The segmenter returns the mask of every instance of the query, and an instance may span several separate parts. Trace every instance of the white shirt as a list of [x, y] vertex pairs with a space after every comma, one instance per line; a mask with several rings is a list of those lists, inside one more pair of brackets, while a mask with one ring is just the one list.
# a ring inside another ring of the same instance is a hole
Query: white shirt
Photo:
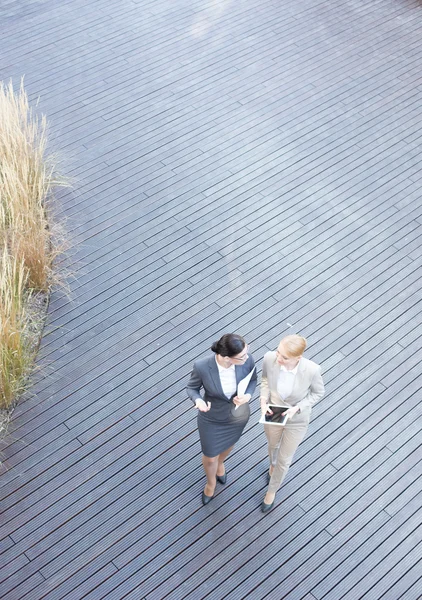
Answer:
[[281, 398], [284, 399], [288, 398], [291, 395], [293, 388], [295, 378], [298, 368], [298, 364], [293, 370], [288, 370], [283, 366], [280, 367], [280, 372], [277, 383], [277, 390]]
[[229, 400], [236, 391], [237, 387], [235, 369], [235, 365], [231, 365], [231, 366], [227, 368], [221, 367], [216, 359], [221, 385], [224, 393]]

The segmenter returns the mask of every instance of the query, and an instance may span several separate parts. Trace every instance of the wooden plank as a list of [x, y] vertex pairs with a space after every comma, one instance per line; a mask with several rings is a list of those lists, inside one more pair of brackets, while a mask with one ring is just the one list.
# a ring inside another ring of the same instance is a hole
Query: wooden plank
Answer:
[[[269, 596], [310, 600], [322, 597], [416, 598], [419, 587], [420, 434], [420, 194], [419, 133], [421, 84], [418, 66], [422, 53], [416, 0], [404, 3], [320, 2], [247, 2], [206, 7], [200, 2], [137, 0], [83, 2], [50, 0], [5, 8], [7, 27], [1, 43], [7, 78], [25, 72], [29, 94], [49, 116], [77, 188], [59, 195], [74, 243], [74, 260], [80, 264], [70, 300], [59, 292], [52, 295], [49, 330], [40, 354], [47, 368], [34, 377], [36, 398], [27, 397], [15, 411], [9, 440], [2, 444], [2, 592], [7, 599], [117, 598], [265, 598]], [[287, 333], [300, 330], [309, 340], [308, 356], [322, 364], [327, 394], [314, 410], [310, 431], [301, 445], [272, 512], [264, 517], [258, 509], [266, 487], [267, 459], [257, 400], [253, 398], [251, 420], [227, 463], [228, 482], [206, 509], [199, 503], [203, 480], [194, 412], [184, 390], [193, 360], [209, 352], [210, 343], [226, 330], [245, 334], [260, 371], [262, 358]], [[286, 556], [274, 570], [272, 556]]]

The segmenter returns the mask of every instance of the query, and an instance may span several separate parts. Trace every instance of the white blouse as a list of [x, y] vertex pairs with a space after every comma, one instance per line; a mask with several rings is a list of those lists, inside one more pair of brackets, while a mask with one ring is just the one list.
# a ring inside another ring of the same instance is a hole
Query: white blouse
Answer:
[[232, 365], [228, 368], [221, 367], [216, 358], [216, 361], [219, 373], [221, 385], [224, 393], [229, 400], [236, 391], [237, 387], [235, 369], [235, 365]]
[[293, 388], [295, 377], [298, 369], [298, 365], [292, 370], [288, 370], [283, 366], [280, 367], [280, 371], [277, 383], [277, 390], [281, 398], [284, 399], [288, 398], [291, 395]]

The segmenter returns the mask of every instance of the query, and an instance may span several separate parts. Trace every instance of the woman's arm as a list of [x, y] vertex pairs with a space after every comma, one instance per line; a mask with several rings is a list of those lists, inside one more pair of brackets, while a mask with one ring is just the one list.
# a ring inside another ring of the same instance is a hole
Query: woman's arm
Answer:
[[265, 408], [268, 403], [270, 395], [270, 392], [268, 384], [268, 362], [266, 354], [263, 361], [260, 390], [260, 396], [261, 410], [266, 410]]
[[246, 390], [243, 396], [239, 396], [237, 395], [233, 397], [233, 401], [236, 406], [239, 406], [248, 402], [249, 402], [255, 391], [257, 383], [257, 375], [254, 361], [251, 355], [248, 360], [245, 364], [249, 370], [249, 374], [254, 368], [254, 371], [250, 379]]
[[[257, 384], [257, 374], [256, 367], [250, 380], [246, 390], [245, 395], [250, 395], [250, 397], [252, 397], [255, 391]], [[252, 357], [250, 357], [249, 372], [256, 366]]]
[[203, 387], [202, 380], [201, 376], [197, 367], [196, 363], [194, 363], [190, 378], [186, 390], [188, 395], [194, 404], [196, 403], [196, 400], [203, 400], [202, 396], [200, 392], [201, 388]]
[[311, 407], [319, 400], [324, 396], [325, 390], [323, 381], [321, 373], [321, 369], [319, 365], [317, 365], [317, 368], [313, 377], [307, 394], [304, 399], [297, 403], [296, 406], [299, 407], [300, 411], [303, 411], [304, 408]]
[[202, 412], [206, 412], [210, 410], [211, 406], [211, 402], [205, 402], [201, 395], [200, 390], [203, 385], [202, 379], [197, 366], [195, 362], [190, 379], [187, 386], [187, 393], [193, 402], [195, 406], [198, 410]]

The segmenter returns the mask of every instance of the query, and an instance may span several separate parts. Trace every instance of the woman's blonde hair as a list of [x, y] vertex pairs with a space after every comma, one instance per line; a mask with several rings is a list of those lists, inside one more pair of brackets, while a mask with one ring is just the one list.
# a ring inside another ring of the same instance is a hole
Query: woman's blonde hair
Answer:
[[289, 355], [289, 357], [294, 358], [302, 355], [305, 350], [307, 346], [307, 340], [303, 337], [299, 335], [293, 334], [295, 335], [290, 335], [283, 338], [280, 343], [283, 343], [284, 346]]

